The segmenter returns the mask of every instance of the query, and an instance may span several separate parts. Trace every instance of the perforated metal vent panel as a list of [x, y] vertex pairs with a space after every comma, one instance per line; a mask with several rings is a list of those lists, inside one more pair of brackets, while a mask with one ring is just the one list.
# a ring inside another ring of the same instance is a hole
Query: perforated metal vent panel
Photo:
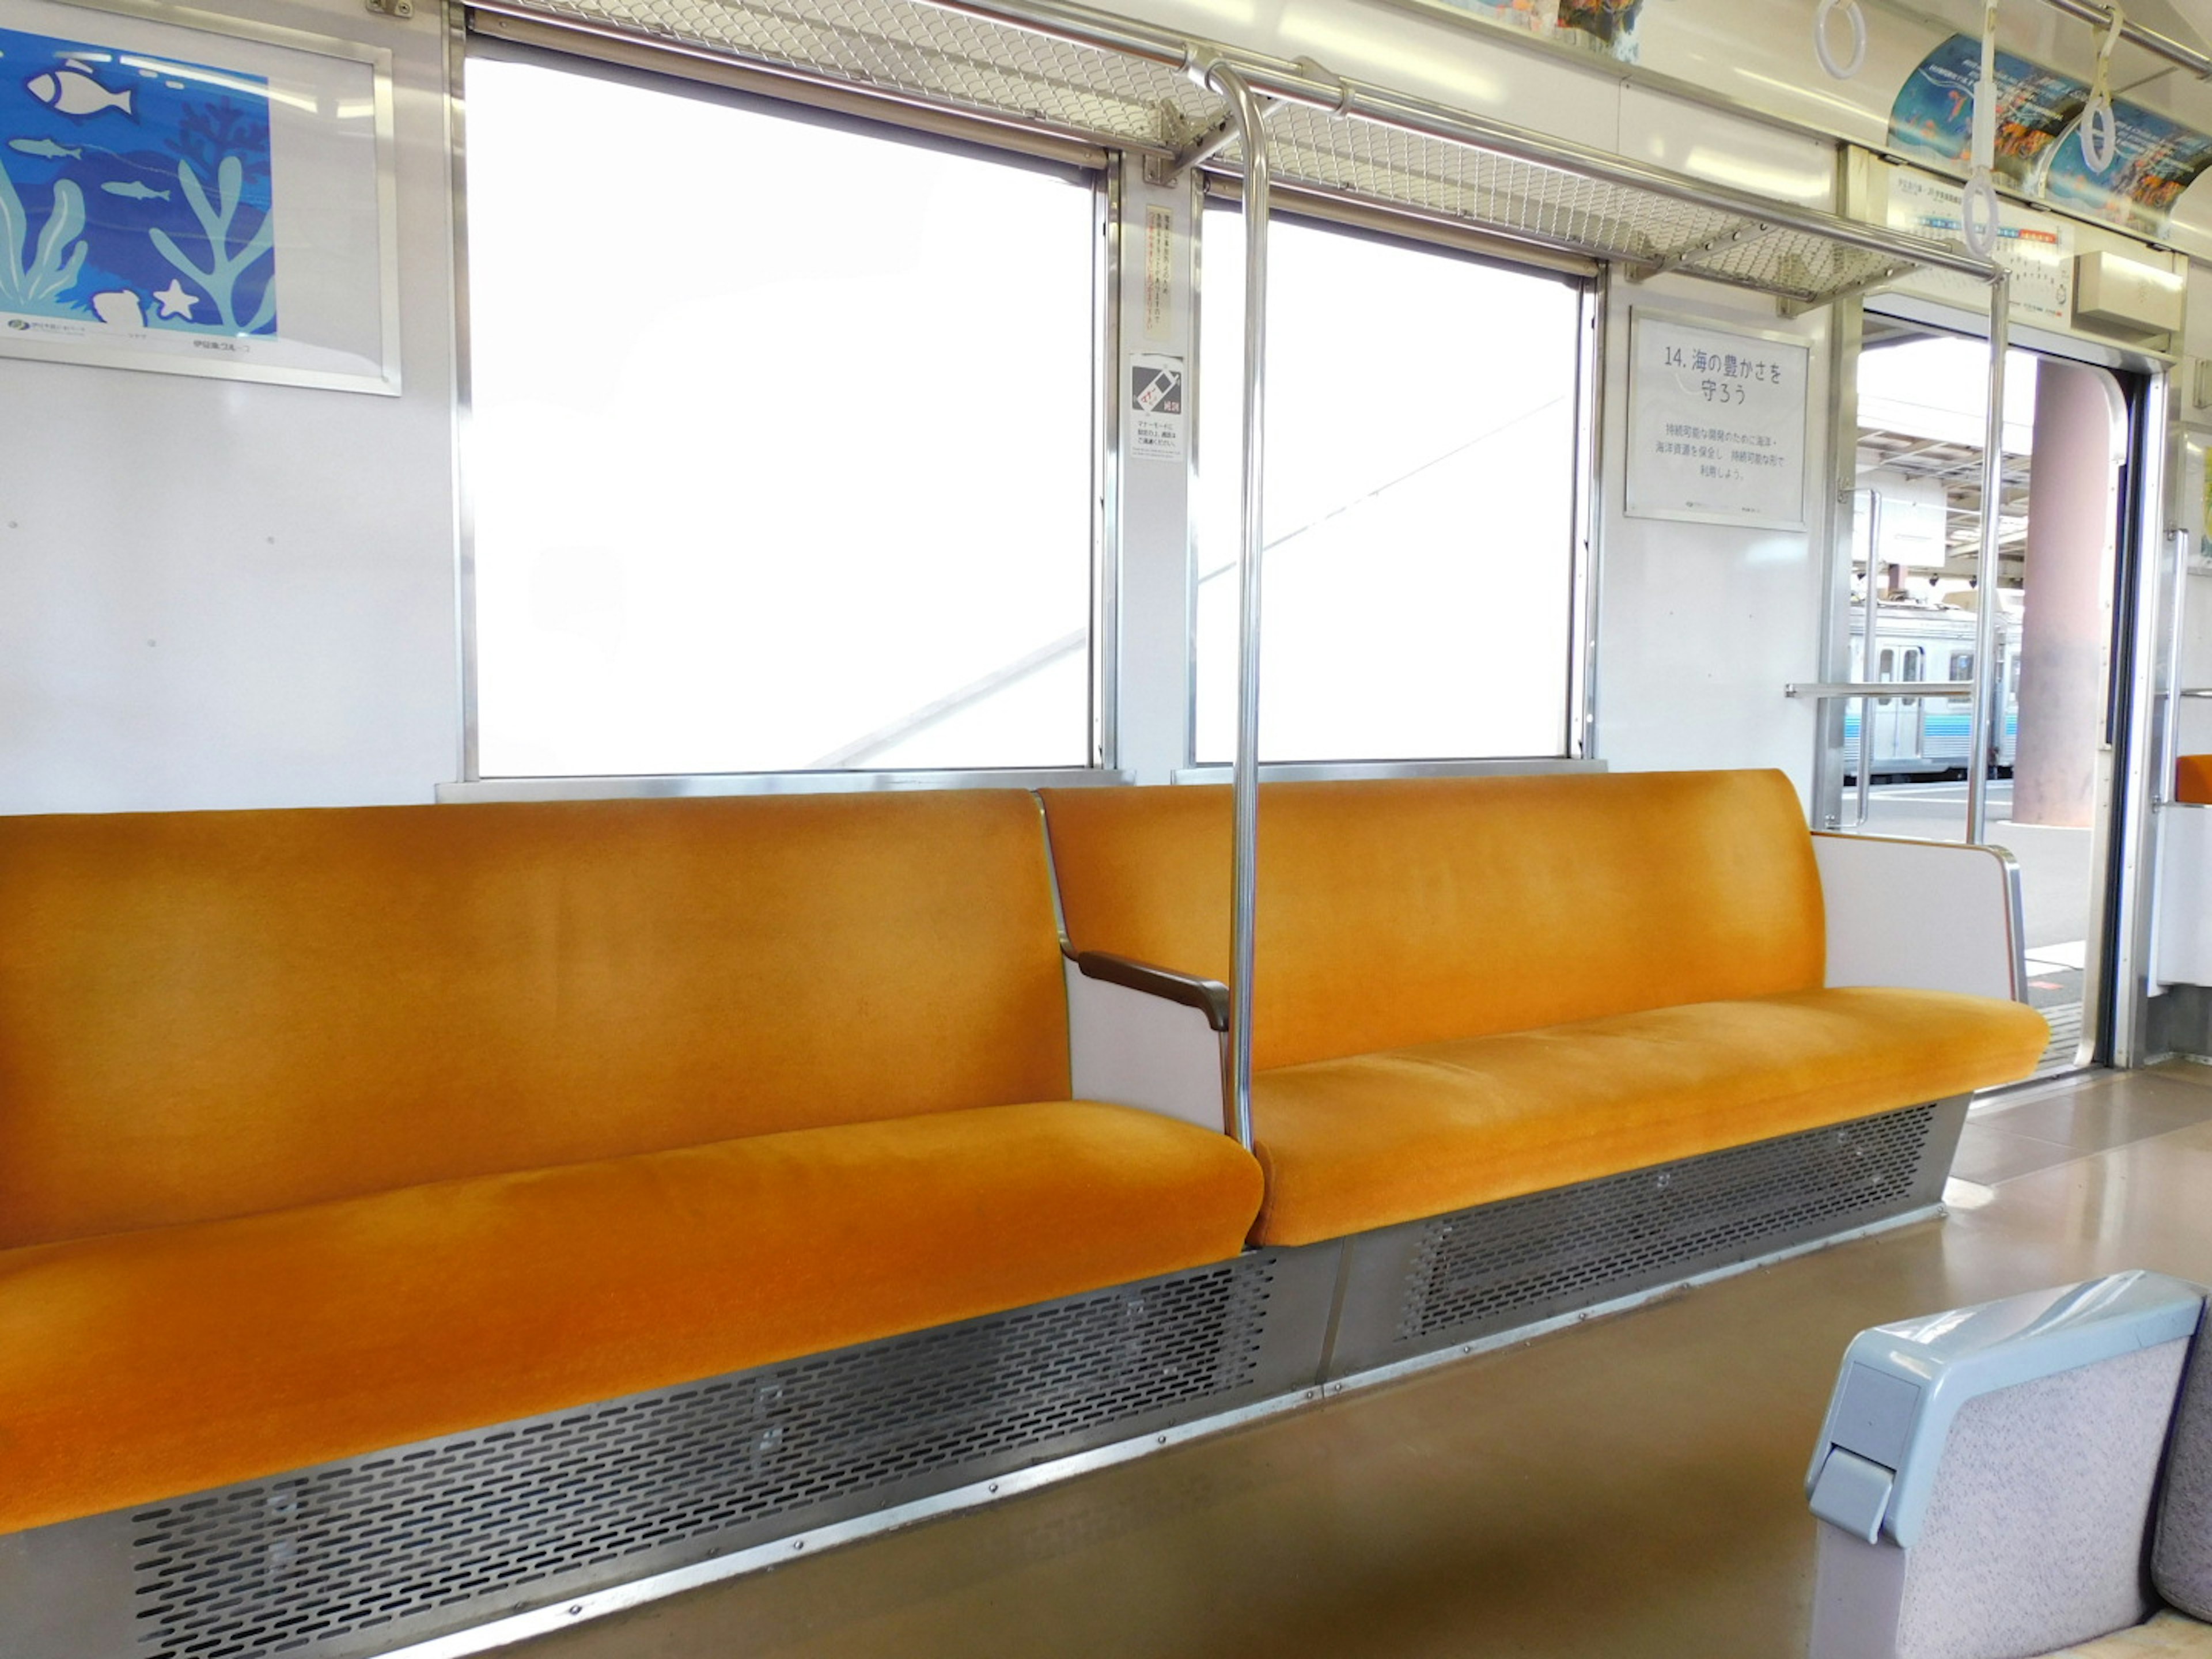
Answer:
[[1923, 1106], [1458, 1212], [1425, 1224], [1406, 1289], [1397, 1340], [1410, 1342], [1471, 1327], [1492, 1327], [1540, 1318], [1559, 1305], [1586, 1305], [1638, 1286], [1682, 1276], [1714, 1260], [1741, 1259], [1804, 1235], [1840, 1232], [1905, 1208], [1924, 1177], [1923, 1164], [1941, 1107]]
[[580, 1574], [610, 1583], [657, 1568], [653, 1557], [695, 1560], [833, 1518], [826, 1510], [870, 1509], [1116, 1437], [1139, 1419], [1249, 1388], [1257, 1379], [1275, 1256], [1257, 1254], [1209, 1269], [444, 1440], [137, 1512], [132, 1563], [144, 1659], [239, 1659], [281, 1652], [361, 1652], [362, 1632], [412, 1638], [427, 1616], [447, 1611], [440, 1627], [473, 1621], [450, 1613], [487, 1596], [521, 1607], [574, 1592]]

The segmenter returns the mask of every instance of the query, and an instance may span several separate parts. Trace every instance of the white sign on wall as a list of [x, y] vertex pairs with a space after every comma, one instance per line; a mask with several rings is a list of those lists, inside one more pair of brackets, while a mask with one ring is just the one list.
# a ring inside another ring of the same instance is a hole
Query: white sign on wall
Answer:
[[1799, 530], [1805, 526], [1805, 477], [1810, 346], [1802, 337], [1743, 329], [1638, 310], [1632, 318], [1626, 511], [1634, 516]]

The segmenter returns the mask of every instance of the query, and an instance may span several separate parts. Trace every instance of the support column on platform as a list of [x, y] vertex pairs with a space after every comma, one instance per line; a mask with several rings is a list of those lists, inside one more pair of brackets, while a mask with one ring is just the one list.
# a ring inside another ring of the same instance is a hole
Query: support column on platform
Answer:
[[2038, 368], [2027, 526], [2017, 744], [2011, 818], [2018, 823], [2082, 827], [2091, 823], [2098, 748], [2101, 742], [2109, 636], [2110, 562], [2117, 512], [2113, 491], [2119, 461], [2118, 389], [2108, 373], [2093, 368], [2045, 359]]

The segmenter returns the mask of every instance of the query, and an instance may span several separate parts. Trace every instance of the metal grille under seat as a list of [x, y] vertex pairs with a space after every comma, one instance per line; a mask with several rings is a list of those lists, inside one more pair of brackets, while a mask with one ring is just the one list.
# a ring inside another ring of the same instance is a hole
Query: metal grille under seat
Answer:
[[1322, 1377], [1343, 1378], [1924, 1211], [1938, 1200], [1966, 1109], [1963, 1097], [1525, 1196], [1322, 1244], [1254, 1252], [1236, 1261], [694, 1383], [468, 1432], [142, 1507], [0, 1537], [0, 1659], [356, 1659], [739, 1551], [1109, 1444], [1313, 1389]]
[[1328, 1370], [1335, 1377], [1510, 1328], [1899, 1216], [1938, 1202], [1964, 1117], [1963, 1097], [1482, 1206], [1349, 1240], [1346, 1299]]
[[[641, 1395], [520, 1421], [0, 1540], [0, 1655], [19, 1659], [234, 1659], [285, 1652], [325, 1659], [372, 1653], [892, 1505], [1313, 1383], [1320, 1322], [1299, 1318], [1297, 1305], [1325, 1308], [1334, 1261], [1285, 1263], [1284, 1252], [1258, 1252], [1222, 1264]], [[1303, 1272], [1323, 1280], [1276, 1317], [1279, 1281]]]

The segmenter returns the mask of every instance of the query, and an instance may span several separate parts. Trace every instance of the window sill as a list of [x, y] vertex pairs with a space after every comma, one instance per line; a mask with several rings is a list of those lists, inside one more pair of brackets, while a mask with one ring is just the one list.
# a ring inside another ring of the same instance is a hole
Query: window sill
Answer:
[[571, 799], [814, 793], [989, 787], [1024, 788], [1109, 786], [1132, 782], [1132, 773], [1108, 769], [1073, 767], [967, 770], [872, 770], [629, 775], [500, 777], [470, 780], [438, 785], [434, 798], [443, 804]]

